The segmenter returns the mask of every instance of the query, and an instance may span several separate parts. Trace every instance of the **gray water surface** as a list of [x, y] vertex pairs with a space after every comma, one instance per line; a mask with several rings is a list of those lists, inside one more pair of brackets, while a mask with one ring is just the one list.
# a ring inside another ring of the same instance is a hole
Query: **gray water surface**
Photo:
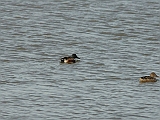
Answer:
[[[26, 1], [22, 0], [1, 0], [0, 3], [0, 89], [0, 120], [55, 120], [70, 119], [81, 120], [88, 119], [92, 120], [96, 119], [115, 120], [159, 120], [160, 116], [160, 81], [153, 83], [149, 83], [139, 84], [139, 77], [150, 74], [154, 70], [160, 77], [160, 1], [158, 0], [97, 0], [52, 0], [30, 0]], [[82, 59], [74, 64], [60, 64], [60, 58], [70, 54], [75, 53]]]

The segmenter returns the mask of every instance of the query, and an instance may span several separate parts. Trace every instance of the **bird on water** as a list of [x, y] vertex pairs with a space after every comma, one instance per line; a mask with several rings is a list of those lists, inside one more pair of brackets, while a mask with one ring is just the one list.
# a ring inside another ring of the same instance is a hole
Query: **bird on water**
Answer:
[[160, 77], [158, 76], [153, 72], [149, 75], [151, 76], [146, 76], [140, 77], [139, 81], [142, 82], [157, 82], [157, 81], [156, 77]]
[[75, 63], [77, 61], [76, 58], [79, 59], [80, 59], [76, 54], [72, 54], [71, 56], [61, 58], [61, 63], [69, 63], [67, 64]]

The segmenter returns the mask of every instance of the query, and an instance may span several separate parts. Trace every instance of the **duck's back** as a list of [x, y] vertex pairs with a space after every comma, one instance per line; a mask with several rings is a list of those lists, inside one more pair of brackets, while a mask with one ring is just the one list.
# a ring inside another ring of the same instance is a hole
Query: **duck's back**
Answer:
[[156, 78], [149, 76], [145, 76], [140, 78], [140, 82], [156, 82], [158, 80]]

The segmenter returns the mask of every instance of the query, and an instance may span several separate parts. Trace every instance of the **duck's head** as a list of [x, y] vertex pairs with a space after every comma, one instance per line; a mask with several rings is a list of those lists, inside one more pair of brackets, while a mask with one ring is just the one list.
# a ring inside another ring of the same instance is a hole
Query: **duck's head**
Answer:
[[149, 75], [152, 77], [160, 77], [158, 76], [153, 72]]
[[74, 58], [76, 58], [80, 59], [76, 54], [72, 54], [73, 59]]

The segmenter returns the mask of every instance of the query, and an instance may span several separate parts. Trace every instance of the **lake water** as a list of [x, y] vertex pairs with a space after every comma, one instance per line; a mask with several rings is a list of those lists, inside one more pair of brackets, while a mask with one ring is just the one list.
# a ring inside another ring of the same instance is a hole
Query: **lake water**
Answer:
[[[64, 119], [75, 120], [98, 120], [102, 119], [107, 120], [160, 120], [160, 81], [153, 83], [149, 83], [139, 84], [139, 77], [150, 74], [153, 70], [158, 75], [160, 75], [160, 0], [80, 0], [29, 0], [1, 0], [0, 3], [0, 77], [0, 120], [60, 120]], [[75, 53], [82, 59], [74, 64], [60, 64], [60, 58]]]

